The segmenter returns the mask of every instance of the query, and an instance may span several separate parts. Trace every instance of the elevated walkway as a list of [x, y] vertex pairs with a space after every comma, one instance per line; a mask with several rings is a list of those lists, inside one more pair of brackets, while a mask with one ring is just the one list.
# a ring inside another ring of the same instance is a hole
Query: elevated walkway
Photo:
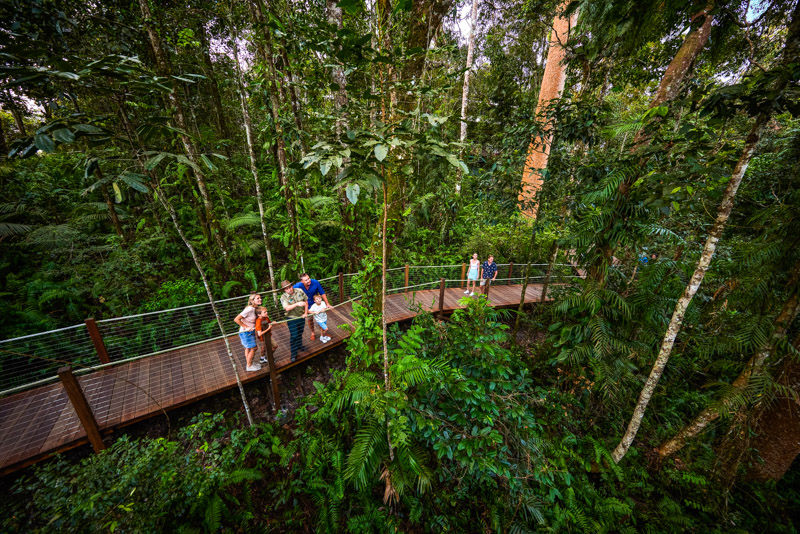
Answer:
[[[77, 380], [101, 434], [107, 435], [122, 427], [235, 387], [236, 380], [222, 336], [147, 354], [87, 367], [77, 363]], [[0, 473], [5, 474], [57, 453], [87, 443], [89, 436], [61, 381], [56, 376], [18, 387], [0, 400]], [[417, 309], [449, 313], [460, 307], [459, 300], [465, 297], [461, 279], [446, 279], [409, 285], [410, 268], [406, 267], [403, 280], [398, 282], [386, 302], [387, 323], [414, 318]], [[354, 299], [344, 300], [348, 295], [340, 274], [337, 295], [335, 278], [322, 281], [334, 286], [328, 293], [331, 303], [342, 302], [330, 309], [328, 322], [331, 341], [323, 345], [319, 340], [311, 341], [308, 327], [304, 334], [305, 351], [301, 352], [296, 362], [290, 362], [289, 333], [285, 321], [275, 322], [272, 332], [278, 347], [274, 354], [276, 375], [341, 344], [350, 336], [348, 329], [338, 327], [353, 324], [352, 309]], [[491, 285], [489, 303], [496, 307], [516, 307], [520, 301], [522, 286], [517, 279], [510, 276]], [[241, 381], [269, 380], [270, 373], [266, 365], [258, 372], [245, 372], [244, 352], [235, 332], [229, 336]], [[541, 302], [542, 282], [529, 282], [525, 296], [525, 303]], [[232, 307], [239, 313], [247, 297], [233, 299]], [[7, 348], [8, 342], [0, 342], [0, 353], [20, 354]], [[578, 276], [562, 275], [552, 285]], [[515, 265], [506, 266], [509, 275], [514, 275]], [[100, 339], [99, 351], [110, 351]], [[32, 363], [44, 359], [29, 353]], [[273, 301], [271, 293], [266, 293], [263, 302]], [[62, 365], [70, 361], [52, 359], [55, 364]], [[271, 317], [279, 316], [276, 308]], [[169, 338], [169, 331], [160, 333]], [[181, 327], [173, 322], [172, 327]]]

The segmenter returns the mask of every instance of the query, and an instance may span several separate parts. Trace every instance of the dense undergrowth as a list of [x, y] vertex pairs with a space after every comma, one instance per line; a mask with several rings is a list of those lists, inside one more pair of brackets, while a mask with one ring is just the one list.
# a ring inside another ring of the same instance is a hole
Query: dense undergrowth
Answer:
[[[428, 315], [419, 316], [407, 330], [392, 328], [390, 345], [394, 389], [385, 392], [381, 379], [369, 370], [338, 373], [329, 384], [316, 383], [317, 391], [286, 421], [246, 426], [240, 414], [201, 414], [172, 439], [118, 439], [109, 450], [74, 464], [62, 459], [33, 469], [17, 481], [10, 499], [3, 503], [3, 530], [9, 532], [212, 532], [222, 530], [253, 532], [677, 532], [792, 532], [799, 499], [796, 467], [778, 484], [726, 483], [711, 448], [700, 448], [691, 464], [669, 460], [660, 464], [642, 449], [630, 452], [623, 467], [610, 460], [609, 419], [593, 409], [596, 386], [585, 377], [565, 370], [536, 350], [546, 347], [512, 347], [501, 314], [475, 299], [444, 323]], [[389, 459], [385, 419], [388, 423], [395, 458]]]

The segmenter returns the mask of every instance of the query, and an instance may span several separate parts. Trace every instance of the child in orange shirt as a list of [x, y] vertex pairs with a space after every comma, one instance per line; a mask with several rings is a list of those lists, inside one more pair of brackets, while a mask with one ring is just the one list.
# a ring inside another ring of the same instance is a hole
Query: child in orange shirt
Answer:
[[[260, 349], [260, 363], [264, 364], [268, 362], [266, 355], [266, 344], [264, 338], [264, 334], [272, 328], [268, 315], [267, 307], [261, 306], [256, 309], [257, 315], [255, 326], [255, 331]], [[273, 337], [271, 337], [272, 348], [274, 353], [278, 346]]]

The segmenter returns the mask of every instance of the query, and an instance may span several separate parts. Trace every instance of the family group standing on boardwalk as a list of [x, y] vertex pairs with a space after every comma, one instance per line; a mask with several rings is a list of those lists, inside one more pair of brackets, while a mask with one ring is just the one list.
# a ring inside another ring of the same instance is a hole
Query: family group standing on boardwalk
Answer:
[[[328, 319], [326, 310], [331, 307], [324, 289], [319, 281], [305, 273], [300, 276], [300, 281], [293, 284], [285, 279], [280, 286], [281, 295], [280, 302], [286, 314], [290, 338], [291, 363], [296, 361], [298, 353], [308, 349], [302, 344], [306, 320], [311, 331], [310, 340], [315, 341], [315, 322], [320, 330], [319, 339], [323, 344], [331, 340], [327, 324]], [[246, 370], [250, 372], [260, 371], [262, 364], [267, 364], [265, 335], [272, 327], [267, 308], [262, 305], [262, 296], [256, 293], [249, 295], [248, 304], [234, 320], [239, 326], [239, 338], [245, 350]], [[493, 280], [497, 277], [498, 268], [492, 255], [488, 256], [487, 260], [481, 263], [476, 252], [472, 257], [467, 277], [467, 288], [464, 293], [474, 296], [478, 280], [484, 295]], [[254, 362], [256, 350], [260, 346], [260, 356], [259, 362]], [[278, 345], [272, 340], [273, 351]]]
[[[314, 323], [320, 328], [319, 340], [324, 344], [332, 339], [328, 336], [327, 315], [326, 310], [331, 307], [324, 289], [319, 281], [305, 273], [300, 276], [300, 282], [293, 284], [287, 280], [281, 281], [280, 289], [283, 293], [279, 299], [288, 319], [287, 324], [290, 334], [291, 361], [295, 362], [300, 351], [306, 350], [302, 343], [306, 317], [311, 331], [310, 340], [315, 341]], [[246, 370], [252, 372], [259, 371], [262, 364], [267, 363], [264, 334], [272, 328], [266, 308], [261, 306], [262, 298], [260, 294], [250, 294], [246, 308], [233, 320], [240, 326], [239, 331], [240, 340], [245, 350]], [[256, 347], [261, 346], [260, 362], [254, 362]], [[273, 351], [277, 346], [273, 339], [272, 343]]]

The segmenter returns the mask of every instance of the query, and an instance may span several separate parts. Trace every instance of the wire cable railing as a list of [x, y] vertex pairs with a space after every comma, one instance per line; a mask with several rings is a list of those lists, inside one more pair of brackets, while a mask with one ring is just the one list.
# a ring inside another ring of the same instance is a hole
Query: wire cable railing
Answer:
[[[99, 320], [87, 319], [85, 324], [0, 341], [0, 397], [57, 380], [57, 370], [68, 363], [76, 368], [76, 374], [222, 338], [211, 303], [207, 302], [170, 309]], [[444, 278], [446, 288], [462, 288], [466, 286], [466, 265], [460, 264], [435, 266], [406, 266], [387, 269], [387, 294], [437, 288]], [[319, 280], [332, 306], [336, 307], [360, 299], [355, 274], [341, 274]], [[235, 334], [239, 328], [233, 320], [247, 305], [248, 295], [214, 301], [222, 319], [226, 337]], [[492, 285], [523, 284], [525, 264], [498, 264], [498, 274]], [[274, 324], [286, 321], [286, 315], [280, 303], [280, 290], [259, 292]], [[552, 264], [551, 281], [577, 278], [572, 264]], [[527, 276], [530, 283], [543, 282], [548, 264], [532, 264]]]

